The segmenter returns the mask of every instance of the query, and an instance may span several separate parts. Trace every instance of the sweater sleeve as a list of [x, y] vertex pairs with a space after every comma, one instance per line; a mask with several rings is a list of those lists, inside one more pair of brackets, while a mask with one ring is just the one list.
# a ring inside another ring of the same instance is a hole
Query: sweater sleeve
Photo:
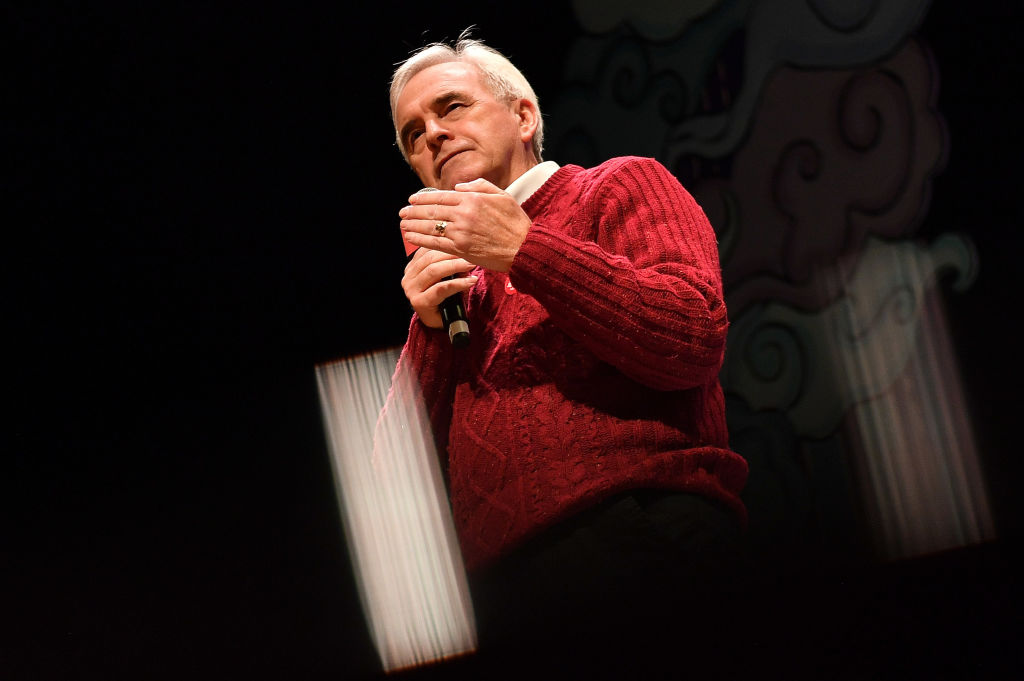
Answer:
[[565, 224], [549, 224], [543, 216], [535, 221], [509, 272], [514, 287], [533, 296], [565, 333], [589, 348], [595, 355], [635, 380], [658, 390], [677, 390], [703, 385], [717, 377], [723, 357], [728, 323], [723, 297], [716, 239], [709, 222], [697, 203], [662, 165], [652, 159], [625, 158], [601, 167], [605, 169], [583, 193], [567, 217], [583, 229], [567, 229]]

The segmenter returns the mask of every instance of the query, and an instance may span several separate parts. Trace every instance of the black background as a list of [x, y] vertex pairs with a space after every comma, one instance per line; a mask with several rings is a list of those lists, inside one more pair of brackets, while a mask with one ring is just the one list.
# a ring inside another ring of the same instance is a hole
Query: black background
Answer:
[[[580, 29], [563, 1], [485, 9], [457, 1], [436, 9], [384, 3], [359, 9], [175, 3], [170, 8], [111, 1], [94, 5], [29, 4], [4, 9], [6, 79], [2, 121], [7, 170], [5, 276], [9, 382], [1, 477], [0, 678], [365, 678], [377, 674], [377, 662], [356, 600], [323, 439], [313, 373], [315, 363], [402, 343], [410, 314], [398, 283], [404, 261], [395, 214], [418, 184], [393, 146], [386, 85], [393, 65], [426, 41], [455, 37], [466, 25], [518, 63], [545, 102], [558, 90], [562, 55]], [[870, 666], [912, 671], [917, 663], [953, 678], [998, 678], [1020, 660], [1010, 632], [1020, 603], [1010, 555], [1020, 536], [1019, 459], [1014, 440], [1020, 409], [1016, 324], [1021, 214], [1019, 196], [1020, 130], [1014, 94], [1022, 76], [1015, 28], [1024, 10], [966, 9], [936, 2], [919, 32], [934, 52], [942, 79], [938, 107], [950, 128], [951, 152], [921, 234], [965, 231], [978, 247], [982, 271], [970, 292], [948, 296], [952, 327], [1003, 539], [990, 546], [843, 578], [863, 607], [793, 609], [779, 620], [835, 616], [856, 630], [895, 627], [899, 643], [874, 646]]]

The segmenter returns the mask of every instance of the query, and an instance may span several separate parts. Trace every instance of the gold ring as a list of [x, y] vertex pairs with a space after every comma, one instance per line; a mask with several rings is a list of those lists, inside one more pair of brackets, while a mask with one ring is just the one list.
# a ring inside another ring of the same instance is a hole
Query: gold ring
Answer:
[[434, 231], [440, 236], [444, 236], [446, 229], [447, 225], [447, 221], [440, 221], [435, 224]]

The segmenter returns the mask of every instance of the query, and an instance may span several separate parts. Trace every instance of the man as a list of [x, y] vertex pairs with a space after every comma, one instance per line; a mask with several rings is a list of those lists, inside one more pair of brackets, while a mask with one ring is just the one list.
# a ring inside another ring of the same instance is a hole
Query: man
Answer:
[[[728, 327], [714, 234], [702, 210], [666, 169], [651, 159], [617, 158], [592, 169], [541, 161], [543, 125], [537, 98], [522, 74], [505, 58], [478, 41], [462, 39], [453, 47], [432, 44], [399, 66], [392, 80], [391, 105], [399, 149], [423, 184], [442, 191], [414, 194], [399, 214], [405, 239], [417, 248], [401, 282], [415, 313], [400, 363], [418, 375], [439, 449], [446, 460], [452, 507], [467, 569], [482, 584], [476, 606], [493, 610], [524, 628], [546, 620], [551, 613], [532, 613], [537, 602], [564, 613], [579, 613], [598, 594], [619, 606], [679, 587], [684, 563], [693, 567], [682, 581], [714, 577], [720, 558], [701, 560], [731, 542], [746, 518], [739, 495], [748, 471], [744, 460], [728, 448], [723, 395], [718, 379]], [[439, 304], [454, 293], [463, 294], [473, 340], [467, 348], [453, 348], [443, 330]], [[484, 612], [482, 637], [486, 644], [489, 620]]]

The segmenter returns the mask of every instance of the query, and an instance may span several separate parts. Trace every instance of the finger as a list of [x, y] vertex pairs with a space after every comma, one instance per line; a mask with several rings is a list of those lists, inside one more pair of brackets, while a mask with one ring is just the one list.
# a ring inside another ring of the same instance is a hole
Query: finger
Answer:
[[424, 302], [435, 307], [440, 305], [445, 299], [452, 295], [470, 290], [478, 282], [478, 277], [474, 275], [468, 276], [459, 276], [449, 279], [443, 279], [424, 291], [423, 298]]
[[451, 239], [430, 234], [425, 234], [420, 232], [403, 229], [404, 238], [410, 244], [417, 247], [424, 248], [457, 256], [463, 255], [455, 246]]
[[403, 207], [398, 214], [401, 219], [430, 220], [434, 219], [439, 210], [439, 206], [432, 204], [424, 204], [426, 205], [411, 206], [413, 205]]
[[422, 290], [403, 279], [403, 287], [410, 303], [425, 324], [435, 328], [440, 328], [442, 324], [438, 309], [444, 300], [452, 295], [470, 290], [479, 281], [477, 276], [472, 275], [463, 277], [457, 276], [450, 279], [444, 279]]
[[430, 263], [445, 260], [455, 260], [459, 259], [457, 256], [434, 250], [421, 248], [416, 251], [409, 262], [418, 262], [423, 263], [423, 266]]
[[495, 194], [500, 194], [504, 191], [484, 178], [479, 178], [468, 182], [459, 183], [454, 186], [455, 193], [462, 192], [473, 192]]
[[[446, 236], [447, 229], [452, 229], [453, 221], [449, 219], [440, 218], [436, 219], [432, 218], [405, 218], [400, 223], [403, 234], [415, 233], [436, 236]], [[443, 226], [445, 230], [440, 230], [438, 226]]]
[[443, 220], [448, 222], [452, 222], [458, 209], [454, 206], [446, 206], [431, 204], [403, 207], [399, 212], [399, 216], [402, 221], [411, 220], [428, 222], [431, 229], [439, 222]]
[[459, 192], [443, 190], [432, 192], [417, 193], [410, 196], [408, 201], [411, 206], [439, 205], [444, 206], [456, 205], [460, 202]]
[[476, 266], [465, 260], [444, 254], [445, 259], [431, 259], [425, 258], [411, 261], [406, 267], [405, 273], [407, 277], [419, 279], [423, 282], [421, 288], [425, 288], [446, 277], [467, 272]]

